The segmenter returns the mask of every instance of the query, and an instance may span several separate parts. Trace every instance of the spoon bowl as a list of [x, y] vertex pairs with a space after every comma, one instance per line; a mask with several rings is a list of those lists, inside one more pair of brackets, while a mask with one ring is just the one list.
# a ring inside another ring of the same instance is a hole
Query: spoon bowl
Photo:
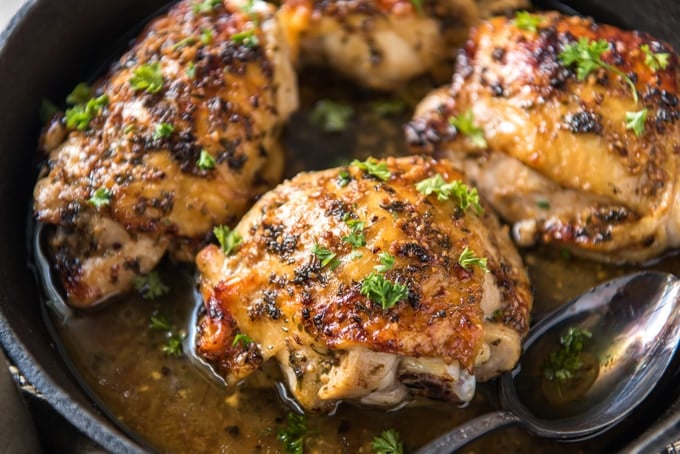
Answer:
[[[525, 342], [521, 361], [513, 371], [500, 377], [500, 399], [503, 410], [478, 417], [438, 438], [421, 449], [419, 454], [441, 454], [453, 452], [488, 432], [511, 425], [521, 425], [536, 435], [548, 438], [575, 441], [592, 437], [609, 429], [625, 418], [648, 396], [667, 369], [676, 351], [680, 337], [680, 281], [673, 275], [657, 272], [641, 272], [609, 281], [596, 287], [552, 313], [532, 328]], [[592, 335], [588, 342], [588, 352], [597, 359], [599, 370], [588, 388], [568, 405], [552, 405], [539, 394], [541, 376], [535, 370], [549, 347], [555, 347], [560, 338], [570, 328], [578, 328], [589, 331]]]

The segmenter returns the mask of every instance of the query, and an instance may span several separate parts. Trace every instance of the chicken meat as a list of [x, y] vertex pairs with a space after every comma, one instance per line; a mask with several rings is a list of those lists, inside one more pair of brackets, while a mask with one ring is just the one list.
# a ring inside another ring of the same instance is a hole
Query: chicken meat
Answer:
[[34, 193], [34, 209], [38, 221], [54, 226], [48, 243], [69, 303], [78, 307], [90, 306], [131, 288], [134, 277], [151, 271], [168, 250], [178, 260], [192, 261], [197, 250], [208, 242], [214, 225], [234, 224], [260, 194], [281, 181], [284, 154], [277, 139], [286, 119], [297, 106], [296, 78], [274, 9], [266, 3], [234, 0], [197, 2], [185, 0], [172, 7], [168, 13], [154, 20], [107, 74], [90, 89], [82, 86], [69, 97], [74, 106], [53, 118], [43, 134], [40, 146], [48, 155]]
[[330, 412], [343, 399], [381, 407], [395, 407], [416, 394], [449, 401], [469, 401], [474, 394], [476, 380], [486, 380], [514, 366], [521, 352], [521, 340], [528, 328], [532, 299], [527, 274], [506, 230], [479, 200], [476, 191], [464, 183], [464, 176], [447, 162], [415, 157], [355, 162], [346, 167], [299, 175], [263, 196], [235, 228], [238, 248], [209, 245], [197, 255], [203, 310], [198, 319], [195, 344], [198, 355], [232, 386], [239, 383], [272, 357], [280, 364], [288, 391], [308, 411]]
[[644, 262], [659, 256], [664, 250], [680, 246], [680, 119], [678, 57], [670, 46], [646, 34], [595, 23], [590, 19], [552, 13], [519, 15], [515, 18], [495, 18], [478, 25], [459, 56], [452, 85], [436, 91], [420, 104], [413, 119], [406, 127], [407, 140], [415, 152], [449, 158], [464, 171], [501, 216], [513, 224], [513, 235], [520, 245], [551, 243], [593, 259], [615, 262]]
[[380, 89], [392, 89], [397, 88], [416, 76], [429, 73], [439, 73], [442, 69], [451, 68], [456, 49], [463, 43], [472, 25], [490, 12], [514, 8], [525, 7], [527, 2], [523, 0], [480, 1], [470, 0], [447, 0], [435, 2], [425, 2], [406, 0], [285, 0], [279, 12], [289, 44], [300, 65], [326, 65], [369, 88]]

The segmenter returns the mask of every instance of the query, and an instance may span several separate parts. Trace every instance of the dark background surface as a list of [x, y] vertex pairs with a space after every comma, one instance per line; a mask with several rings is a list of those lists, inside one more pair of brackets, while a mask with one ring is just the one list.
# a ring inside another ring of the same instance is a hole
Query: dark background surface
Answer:
[[[96, 64], [104, 65], [128, 40], [128, 32], [164, 4], [165, 0], [59, 0], [28, 0], [0, 38], [0, 186], [0, 205], [3, 213], [0, 224], [0, 338], [11, 360], [45, 397], [41, 399], [25, 393], [38, 433], [47, 452], [98, 452], [102, 449], [79, 434], [83, 432], [108, 449], [117, 452], [140, 452], [139, 448], [127, 438], [97, 410], [68, 372], [53, 345], [43, 323], [36, 280], [27, 261], [27, 232], [30, 228], [29, 203], [36, 172], [34, 152], [40, 125], [36, 114], [42, 98], [62, 99], [75, 83], [88, 78]], [[578, 11], [618, 25], [632, 24], [680, 48], [680, 2], [676, 0], [627, 1], [607, 0], [590, 1], [574, 0], [568, 2]], [[552, 7], [553, 2], [536, 2], [541, 6]], [[65, 415], [72, 424], [66, 422], [60, 414]]]

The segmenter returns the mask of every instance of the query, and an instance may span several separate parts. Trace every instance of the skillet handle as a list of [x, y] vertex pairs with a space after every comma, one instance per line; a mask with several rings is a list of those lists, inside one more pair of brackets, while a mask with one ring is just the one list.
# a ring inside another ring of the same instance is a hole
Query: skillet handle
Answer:
[[495, 430], [521, 423], [520, 418], [513, 413], [508, 411], [498, 411], [483, 415], [473, 419], [441, 436], [420, 449], [416, 454], [449, 454], [454, 452], [480, 437]]

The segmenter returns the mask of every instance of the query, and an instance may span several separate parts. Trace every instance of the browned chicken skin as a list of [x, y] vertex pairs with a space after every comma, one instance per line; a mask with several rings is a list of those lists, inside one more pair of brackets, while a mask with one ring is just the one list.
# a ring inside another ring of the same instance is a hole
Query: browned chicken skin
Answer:
[[[666, 249], [680, 246], [680, 119], [678, 58], [670, 46], [640, 32], [625, 31], [582, 18], [540, 13], [536, 31], [519, 28], [513, 19], [495, 18], [476, 27], [460, 56], [451, 87], [437, 91], [423, 101], [405, 132], [414, 151], [449, 157], [466, 172], [502, 217], [515, 224], [513, 232], [520, 244], [554, 243], [585, 256], [607, 261], [643, 262], [657, 256]], [[610, 67], [597, 67], [582, 80], [577, 77], [577, 63], [567, 63], [560, 54], [583, 38], [591, 44], [603, 39], [607, 47], [600, 60]], [[451, 118], [471, 111], [474, 125], [481, 128], [488, 147], [475, 142], [450, 123]], [[625, 115], [648, 110], [639, 137]], [[646, 61], [650, 54], [667, 54], [667, 64], [656, 68]], [[637, 104], [628, 81], [621, 74], [629, 77], [640, 97]]]
[[[207, 247], [196, 256], [205, 311], [198, 324], [197, 351], [233, 386], [273, 356], [278, 360], [291, 393], [306, 410], [329, 411], [338, 401], [347, 399], [380, 406], [395, 406], [415, 393], [446, 400], [468, 400], [474, 395], [474, 376], [483, 381], [513, 367], [521, 352], [520, 340], [526, 332], [532, 300], [527, 276], [507, 233], [489, 210], [462, 209], [456, 197], [445, 200], [418, 192], [416, 184], [438, 173], [448, 182], [464, 178], [461, 173], [446, 162], [413, 157], [384, 160], [391, 175], [384, 182], [356, 166], [301, 174], [264, 195], [235, 228], [244, 241], [230, 257], [214, 244]], [[372, 274], [405, 287], [394, 306], [381, 306], [374, 297], [362, 290]], [[487, 260], [488, 273], [479, 265], [461, 265], [458, 260], [466, 249]], [[379, 267], [388, 256], [393, 258], [392, 266]]]
[[[179, 260], [193, 260], [197, 248], [207, 240], [214, 225], [235, 223], [261, 193], [280, 181], [283, 167], [283, 154], [277, 139], [287, 117], [297, 106], [296, 80], [273, 8], [263, 2], [250, 3], [230, 0], [215, 5], [187, 0], [171, 8], [169, 12], [151, 23], [132, 47], [94, 88], [96, 97], [106, 95], [107, 101], [84, 128], [67, 127], [63, 116], [55, 117], [43, 136], [42, 148], [50, 153], [41, 178], [34, 189], [34, 208], [39, 221], [57, 226], [50, 242], [69, 302], [76, 306], [88, 306], [130, 288], [134, 276], [149, 272], [168, 250]], [[154, 67], [162, 81], [160, 86], [150, 88], [133, 84], [135, 77], [153, 81]], [[89, 200], [98, 194], [107, 200], [97, 207]]]

